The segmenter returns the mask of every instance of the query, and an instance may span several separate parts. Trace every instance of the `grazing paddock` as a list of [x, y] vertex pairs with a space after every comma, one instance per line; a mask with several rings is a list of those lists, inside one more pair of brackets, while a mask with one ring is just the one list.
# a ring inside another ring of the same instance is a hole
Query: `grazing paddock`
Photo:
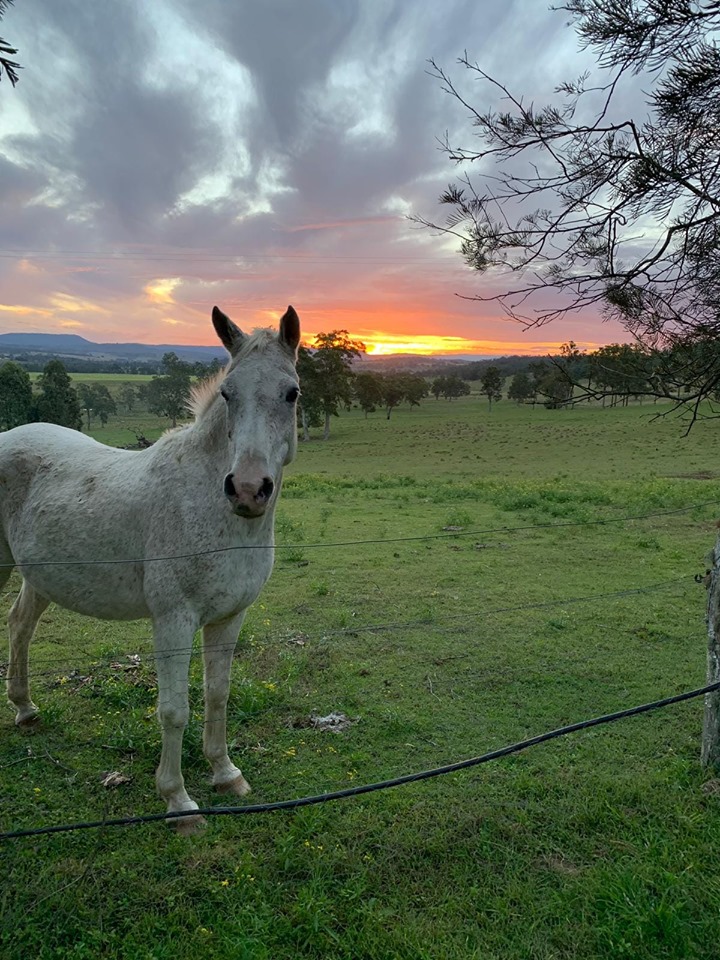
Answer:
[[[228, 730], [257, 802], [333, 790], [462, 759], [556, 726], [702, 685], [705, 675], [704, 589], [693, 582], [713, 544], [720, 505], [622, 523], [580, 525], [588, 521], [669, 511], [718, 498], [717, 427], [703, 422], [684, 440], [678, 422], [649, 420], [652, 409], [545, 411], [468, 399], [394, 411], [392, 420], [353, 413], [334, 423], [331, 441], [303, 444], [285, 482], [278, 520], [278, 549], [274, 576], [247, 618], [233, 671]], [[0, 844], [0, 955], [10, 957], [279, 958], [491, 958], [715, 958], [719, 929], [720, 784], [698, 767], [702, 703], [693, 701], [545, 745], [491, 765], [395, 790], [289, 813], [211, 820], [203, 836], [183, 840], [162, 824]], [[31, 737], [16, 732], [10, 709], [0, 718], [0, 829], [158, 811], [151, 781], [160, 740], [155, 715], [156, 684], [148, 624], [94, 622], [52, 607], [42, 620], [31, 654], [34, 692], [44, 723]], [[216, 804], [202, 753], [201, 662], [191, 661], [192, 712], [182, 760], [189, 789], [202, 806]], [[308, 719], [336, 711], [357, 721], [341, 734], [315, 730]], [[333, 543], [444, 534], [440, 539], [337, 546]], [[131, 778], [113, 789], [100, 785], [109, 770]], [[532, 525], [577, 522], [557, 529]], [[6, 614], [13, 590], [1, 597]]]

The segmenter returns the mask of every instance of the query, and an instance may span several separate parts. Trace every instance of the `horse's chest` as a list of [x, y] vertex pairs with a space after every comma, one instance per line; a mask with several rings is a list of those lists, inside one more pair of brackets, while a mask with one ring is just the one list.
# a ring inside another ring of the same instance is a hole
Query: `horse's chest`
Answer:
[[271, 574], [273, 563], [273, 548], [232, 551], [212, 558], [198, 574], [195, 584], [198, 611], [203, 622], [216, 622], [239, 614], [255, 601]]

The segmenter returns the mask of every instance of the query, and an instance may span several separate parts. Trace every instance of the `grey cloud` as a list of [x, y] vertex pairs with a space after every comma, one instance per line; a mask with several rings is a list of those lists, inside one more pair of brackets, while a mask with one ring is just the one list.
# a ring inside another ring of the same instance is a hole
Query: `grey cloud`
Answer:
[[[577, 74], [574, 62], [553, 62], [564, 20], [536, 0], [441, 0], [205, 0], [125, 0], [119, 3], [78, 0], [25, 0], [12, 9], [13, 41], [21, 47], [25, 69], [17, 90], [0, 89], [0, 97], [20, 96], [42, 132], [12, 138], [14, 164], [0, 157], [0, 235], [5, 245], [95, 251], [140, 244], [155, 254], [198, 251], [198, 264], [156, 260], [115, 261], [65, 279], [67, 289], [87, 298], [125, 296], [141, 290], [148, 278], [182, 273], [221, 282], [237, 300], [294, 297], [298, 290], [315, 299], [328, 285], [329, 269], [322, 257], [342, 253], [358, 262], [332, 265], [333, 277], [359, 297], [382, 275], [379, 266], [363, 261], [369, 254], [392, 258], [412, 249], [429, 258], [434, 248], [401, 217], [378, 224], [372, 219], [386, 214], [389, 198], [398, 197], [426, 216], [438, 216], [437, 195], [457, 172], [439, 151], [436, 138], [449, 128], [452, 136], [471, 138], [466, 110], [454, 103], [426, 73], [428, 57], [462, 77], [454, 62], [464, 51], [521, 92], [543, 95], [559, 79]], [[231, 103], [224, 118], [212, 110], [227, 58], [250, 75], [255, 100]], [[158, 52], [172, 45], [179, 15], [204, 51], [198, 63], [164, 63]], [[179, 207], [178, 202], [203, 176], [219, 173], [231, 184], [225, 195]], [[286, 266], [270, 259], [261, 271], [254, 259], [239, 268], [236, 279], [227, 263], [202, 261], [217, 253], [288, 254]], [[359, 111], [374, 97], [381, 103], [386, 128], [379, 133], [348, 133]], [[271, 211], [251, 212], [262, 197], [261, 170], [276, 166], [285, 191], [270, 196]], [[350, 62], [362, 67], [357, 87], [334, 92], [334, 108], [328, 106], [330, 78]], [[26, 202], [48, 187], [59, 196], [54, 205]], [[400, 290], [411, 290], [418, 268], [406, 265]], [[229, 161], [243, 153], [248, 167], [239, 173]], [[297, 254], [317, 255], [317, 264], [292, 261]], [[458, 274], [437, 284], [445, 297]], [[334, 224], [324, 230], [295, 230], [306, 224]], [[202, 283], [191, 281], [193, 299], [203, 296]], [[470, 82], [467, 94], [478, 103], [478, 84]], [[165, 71], [160, 79], [146, 68], [150, 63]], [[193, 86], [191, 67], [202, 77]]]
[[[262, 3], [243, 1], [229, 4], [223, 0], [215, 0], [204, 4], [199, 18], [222, 46], [251, 71], [260, 100], [260, 108], [256, 117], [262, 134], [270, 138], [270, 143], [285, 149], [300, 132], [304, 113], [304, 93], [312, 85], [323, 81], [337, 53], [338, 47], [351, 31], [356, 19], [360, 0], [314, 0], [308, 3], [299, 3], [292, 0], [266, 0]], [[193, 3], [194, 17], [198, 18], [197, 7]]]

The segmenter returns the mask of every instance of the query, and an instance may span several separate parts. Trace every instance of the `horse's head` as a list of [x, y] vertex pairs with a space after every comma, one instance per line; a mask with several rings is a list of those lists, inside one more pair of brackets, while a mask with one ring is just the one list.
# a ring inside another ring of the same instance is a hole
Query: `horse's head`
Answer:
[[299, 317], [290, 305], [279, 322], [279, 331], [260, 330], [246, 336], [223, 312], [214, 306], [212, 317], [215, 330], [231, 356], [231, 363], [218, 389], [224, 401], [229, 449], [229, 470], [224, 479], [223, 491], [238, 516], [257, 519], [264, 514], [278, 490], [282, 468], [294, 458], [297, 448], [296, 405], [299, 394], [299, 385], [295, 367], [300, 336]]

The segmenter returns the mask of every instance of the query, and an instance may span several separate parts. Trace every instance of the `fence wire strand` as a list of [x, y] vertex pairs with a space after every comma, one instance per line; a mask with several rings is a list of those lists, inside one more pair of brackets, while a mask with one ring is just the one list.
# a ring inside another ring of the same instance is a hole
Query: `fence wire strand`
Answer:
[[40, 560], [18, 561], [0, 564], [0, 569], [20, 569], [39, 566], [58, 566], [79, 565], [88, 566], [103, 565], [107, 566], [177, 561], [206, 556], [249, 550], [299, 550], [386, 544], [451, 539], [462, 537], [496, 534], [505, 534], [536, 529], [548, 529], [612, 524], [677, 515], [710, 506], [720, 505], [720, 500], [710, 500], [676, 509], [645, 514], [580, 521], [564, 521], [466, 530], [402, 537], [306, 543], [302, 542], [270, 545], [264, 544], [246, 544], [212, 548], [188, 553], [129, 558]]
[[[432, 618], [423, 617], [402, 621], [390, 621], [374, 623], [357, 623], [350, 627], [322, 629], [310, 632], [298, 631], [304, 640], [320, 640], [364, 634], [378, 634], [396, 631], [430, 628], [437, 633], [455, 630], [457, 621], [471, 621], [475, 623], [494, 616], [560, 607], [645, 594], [680, 584], [694, 583], [694, 574], [688, 574], [651, 584], [617, 591], [522, 604], [444, 615]], [[204, 647], [194, 645], [175, 648], [164, 655], [151, 651], [131, 654], [117, 653], [100, 658], [85, 650], [86, 659], [61, 657], [56, 658], [42, 657], [33, 658], [34, 664], [53, 664], [65, 666], [90, 662], [89, 667], [109, 667], [123, 656], [138, 659], [122, 665], [124, 669], [131, 669], [134, 661], [137, 665], [156, 662], [189, 652], [191, 658], [203, 655]], [[57, 670], [33, 671], [33, 678], [55, 676]], [[219, 652], [226, 652], [230, 649], [235, 650], [236, 642], [228, 647], [218, 646], [213, 649]], [[280, 642], [293, 639], [291, 635], [277, 638]], [[242, 656], [242, 648], [237, 655]]]

